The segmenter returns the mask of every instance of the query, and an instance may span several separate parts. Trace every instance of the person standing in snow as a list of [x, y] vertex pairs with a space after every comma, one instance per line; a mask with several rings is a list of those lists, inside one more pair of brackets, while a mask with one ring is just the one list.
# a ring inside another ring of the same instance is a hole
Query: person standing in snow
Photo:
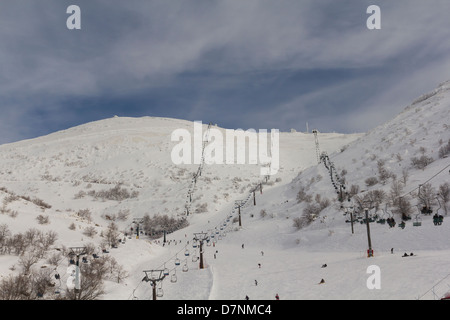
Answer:
[[278, 293], [277, 293], [275, 297], [277, 299], [275, 300], [280, 300]]

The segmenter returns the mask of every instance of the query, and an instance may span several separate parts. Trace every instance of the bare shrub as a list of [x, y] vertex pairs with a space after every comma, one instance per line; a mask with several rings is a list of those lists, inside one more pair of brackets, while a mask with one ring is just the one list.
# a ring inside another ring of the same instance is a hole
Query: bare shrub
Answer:
[[97, 232], [95, 228], [96, 227], [90, 226], [88, 228], [87, 226], [83, 232], [83, 234], [87, 236], [92, 238], [93, 237], [97, 234]]
[[36, 221], [37, 220], [39, 224], [47, 224], [51, 221], [49, 221], [49, 217], [47, 216], [39, 215], [36, 217]]
[[297, 194], [297, 198], [296, 198], [298, 203], [305, 202], [310, 203], [312, 199], [312, 196], [307, 194], [306, 192], [306, 188], [303, 186], [301, 186], [298, 193]]
[[208, 202], [207, 204], [206, 202], [202, 204], [198, 204], [195, 210], [196, 213], [202, 213], [207, 212], [208, 208], [207, 210]]
[[435, 205], [436, 205], [436, 191], [429, 182], [425, 184], [420, 186], [418, 195], [419, 205], [422, 207], [430, 208]]
[[449, 139], [446, 145], [442, 146], [439, 150], [439, 157], [442, 158], [443, 158], [450, 154], [450, 139]]
[[169, 233], [180, 229], [186, 227], [189, 223], [185, 217], [178, 219], [173, 217], [169, 217], [167, 214], [163, 215], [156, 215], [151, 217], [146, 213], [143, 218], [142, 228], [146, 234], [147, 234], [151, 237], [157, 237], [161, 235], [165, 231]]
[[23, 274], [20, 274], [16, 276], [10, 274], [9, 277], [2, 279], [0, 283], [0, 300], [32, 300], [32, 291], [31, 284], [29, 280], [29, 277]]
[[395, 214], [401, 215], [402, 219], [404, 220], [409, 219], [410, 215], [413, 211], [413, 208], [410, 202], [410, 197], [406, 196], [405, 196], [398, 198], [398, 199], [393, 207], [392, 212]]
[[416, 157], [412, 157], [411, 159], [411, 163], [414, 168], [419, 169], [423, 169], [434, 161], [435, 160], [431, 157], [428, 157], [424, 155], [423, 155], [418, 158]]
[[107, 245], [111, 247], [116, 245], [118, 241], [120, 233], [118, 232], [118, 228], [116, 224], [113, 222], [111, 222], [108, 226], [108, 228], [105, 234], [104, 235], [105, 240]]
[[35, 198], [30, 201], [32, 202], [36, 205], [42, 208], [49, 209], [52, 207], [52, 206], [47, 203], [41, 199]]
[[119, 184], [114, 187], [110, 189], [98, 191], [91, 190], [88, 194], [96, 198], [99, 198], [104, 200], [108, 200], [121, 201], [132, 198], [136, 198], [139, 194], [139, 192], [137, 191], [133, 191], [130, 193], [127, 189], [123, 187]]
[[92, 221], [91, 212], [89, 209], [82, 209], [78, 211], [77, 211], [76, 215], [80, 217], [80, 218], [85, 219], [89, 222], [91, 222]]
[[304, 221], [303, 219], [299, 217], [295, 217], [293, 220], [293, 227], [297, 229], [297, 230], [301, 229], [304, 225]]
[[378, 179], [375, 177], [370, 177], [365, 180], [365, 183], [367, 187], [373, 186], [377, 184], [378, 184]]

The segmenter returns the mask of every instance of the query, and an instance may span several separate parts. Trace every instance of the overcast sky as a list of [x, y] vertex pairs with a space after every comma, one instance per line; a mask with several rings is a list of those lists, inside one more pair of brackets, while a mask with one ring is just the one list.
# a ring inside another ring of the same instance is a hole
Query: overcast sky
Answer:
[[[115, 116], [159, 116], [216, 123], [223, 128], [306, 130], [306, 124], [323, 132], [365, 132], [393, 117], [420, 95], [433, 89], [440, 83], [450, 79], [450, 0], [126, 0], [0, 0], [0, 144], [39, 136], [88, 122]], [[70, 30], [66, 27], [67, 7], [73, 3], [81, 8], [81, 30]], [[368, 6], [373, 4], [381, 7], [381, 30], [369, 30], [366, 25]]]

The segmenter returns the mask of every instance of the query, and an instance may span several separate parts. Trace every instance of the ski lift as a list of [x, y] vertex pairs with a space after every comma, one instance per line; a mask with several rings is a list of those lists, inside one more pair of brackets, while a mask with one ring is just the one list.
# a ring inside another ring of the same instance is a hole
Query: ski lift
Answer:
[[168, 268], [164, 268], [163, 274], [165, 275], [163, 276], [167, 276], [171, 273], [170, 272]]
[[413, 221], [413, 226], [421, 226], [422, 224], [421, 220], [417, 215], [414, 222]]
[[194, 254], [192, 257], [192, 262], [195, 262], [199, 260], [197, 259], [199, 259], [195, 253]]
[[159, 288], [157, 288], [156, 292], [156, 296], [159, 297], [163, 297], [164, 293], [163, 289], [162, 288], [162, 282]]
[[193, 248], [197, 248], [197, 241], [194, 240], [193, 243], [192, 247], [193, 245]]
[[189, 256], [189, 254], [190, 254], [188, 249], [186, 249], [184, 254], [186, 255], [184, 256]]
[[187, 264], [186, 262], [182, 268], [183, 273], [184, 272], [188, 272], [189, 269]]
[[176, 283], [177, 282], [177, 278], [175, 270], [171, 277], [170, 281], [173, 283]]
[[420, 226], [422, 225], [421, 218], [418, 216], [421, 214], [421, 210], [419, 209], [419, 205], [417, 205], [419, 212], [416, 216], [415, 219], [414, 223], [413, 221], [413, 226]]
[[177, 257], [175, 260], [175, 265], [178, 266], [181, 264], [179, 259]]

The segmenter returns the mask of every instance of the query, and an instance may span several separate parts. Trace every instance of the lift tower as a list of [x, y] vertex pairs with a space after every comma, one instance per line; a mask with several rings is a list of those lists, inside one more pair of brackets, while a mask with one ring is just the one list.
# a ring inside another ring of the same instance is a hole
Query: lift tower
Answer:
[[312, 130], [312, 132], [314, 134], [315, 140], [316, 150], [317, 160], [320, 165], [320, 150], [318, 138], [318, 131], [319, 130], [316, 129]]

